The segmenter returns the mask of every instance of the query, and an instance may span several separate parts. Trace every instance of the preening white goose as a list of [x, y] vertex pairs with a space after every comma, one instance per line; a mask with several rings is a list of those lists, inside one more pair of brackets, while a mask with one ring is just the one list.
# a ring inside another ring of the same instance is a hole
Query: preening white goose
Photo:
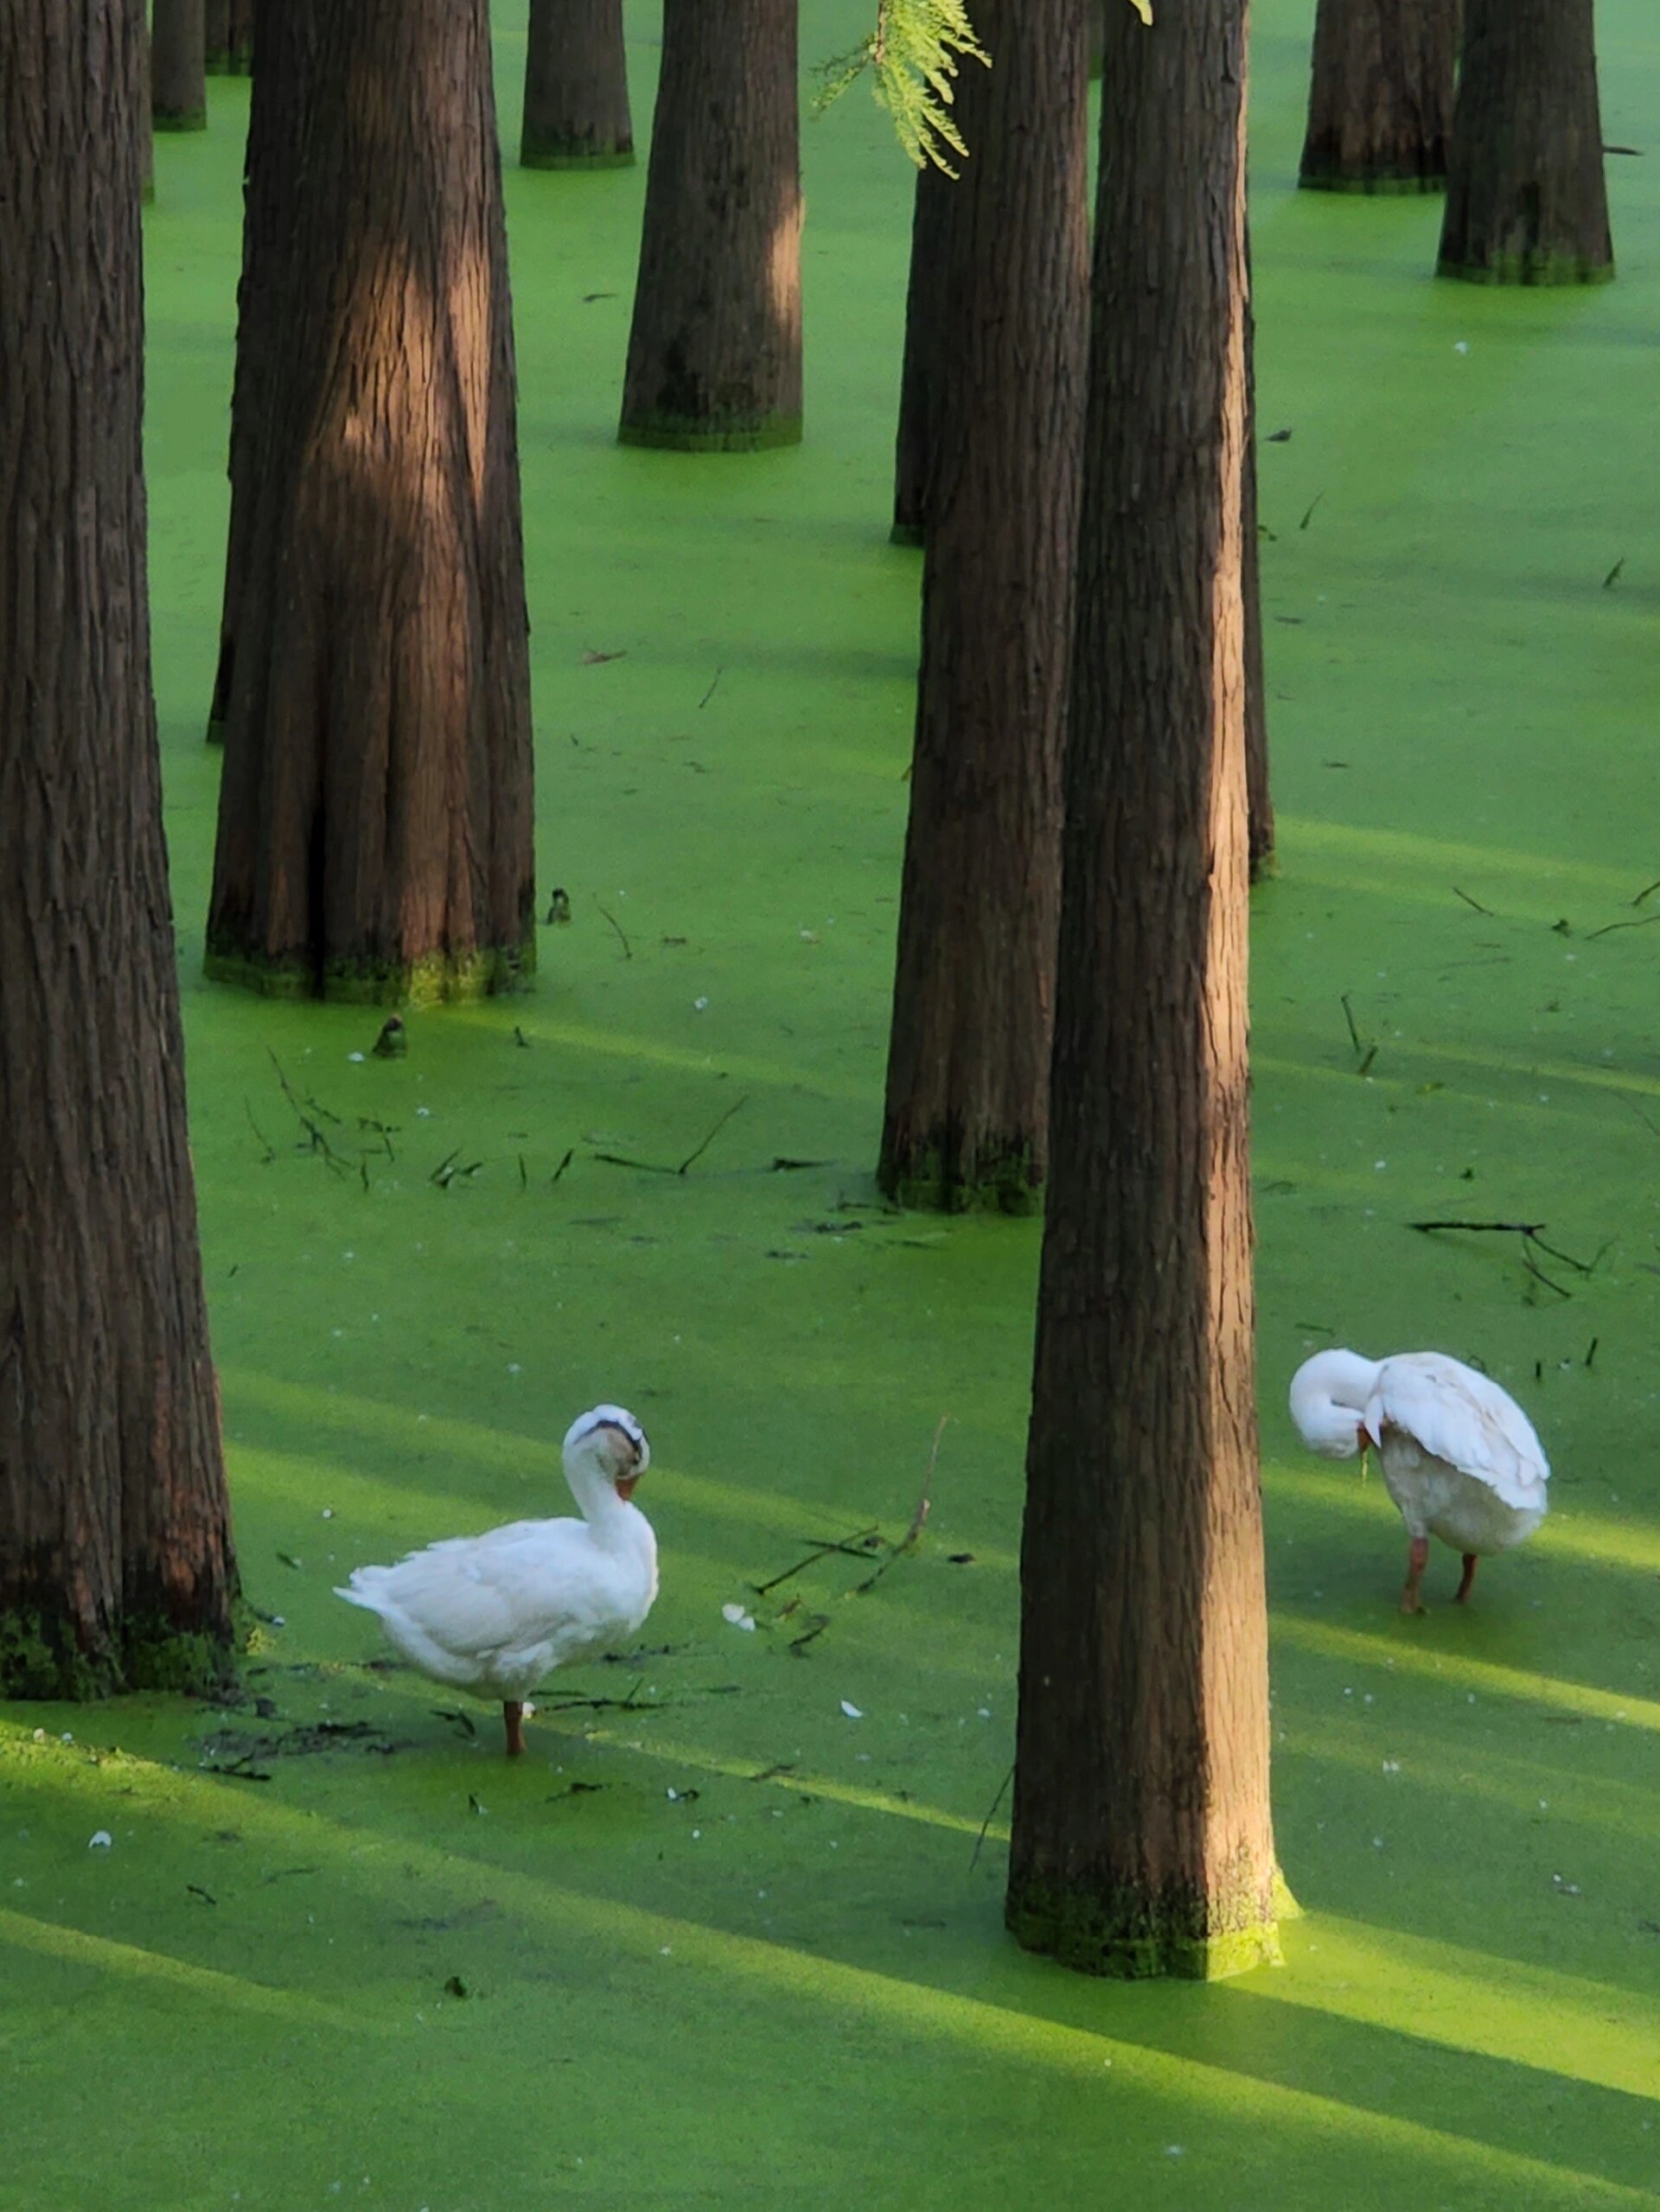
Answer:
[[417, 1668], [437, 1681], [501, 1701], [508, 1756], [523, 1753], [523, 1700], [552, 1667], [616, 1648], [640, 1629], [657, 1594], [656, 1544], [650, 1525], [630, 1498], [649, 1461], [648, 1443], [637, 1420], [622, 1407], [603, 1404], [578, 1417], [563, 1440], [563, 1471], [584, 1518], [518, 1521], [477, 1536], [438, 1541], [392, 1565], [360, 1566], [335, 1595], [377, 1614], [390, 1643]]
[[1313, 1356], [1299, 1368], [1289, 1390], [1292, 1416], [1306, 1444], [1325, 1456], [1347, 1459], [1376, 1444], [1386, 1487], [1401, 1513], [1410, 1539], [1408, 1572], [1401, 1603], [1405, 1613], [1423, 1611], [1418, 1591], [1432, 1533], [1462, 1553], [1464, 1570], [1456, 1601], [1467, 1600], [1479, 1556], [1513, 1548], [1535, 1531], [1546, 1516], [1548, 1466], [1531, 1423], [1513, 1399], [1487, 1376], [1449, 1357], [1430, 1352], [1399, 1355], [1375, 1363], [1350, 1351], [1332, 1349]]

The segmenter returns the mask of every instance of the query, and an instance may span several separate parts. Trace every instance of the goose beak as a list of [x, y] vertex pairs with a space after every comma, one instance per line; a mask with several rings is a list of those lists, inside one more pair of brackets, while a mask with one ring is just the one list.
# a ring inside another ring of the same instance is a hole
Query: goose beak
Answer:
[[616, 1478], [615, 1487], [617, 1495], [625, 1501], [629, 1501], [639, 1480], [639, 1471], [637, 1467], [633, 1472]]

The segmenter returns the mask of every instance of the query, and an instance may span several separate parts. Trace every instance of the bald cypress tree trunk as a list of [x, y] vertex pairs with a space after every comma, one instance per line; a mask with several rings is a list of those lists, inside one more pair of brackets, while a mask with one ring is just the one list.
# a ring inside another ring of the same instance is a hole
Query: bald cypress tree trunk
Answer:
[[1445, 184], [1458, 53], [1459, 0], [1318, 0], [1314, 35], [1309, 117], [1299, 181], [1305, 188], [1364, 193], [1437, 192]]
[[662, 60], [651, 143], [643, 226], [619, 433], [622, 443], [693, 450], [748, 450], [797, 442], [802, 430], [796, 0], [664, 0]]
[[1593, 0], [1465, 0], [1465, 29], [1438, 274], [1478, 283], [1550, 284], [1604, 283], [1614, 274], [1599, 116]]
[[[246, 73], [252, 69], [253, 54], [255, 0], [203, 0], [205, 63], [208, 73]], [[275, 0], [278, 6], [288, 5], [288, 0]]]
[[925, 537], [924, 505], [938, 396], [945, 372], [940, 352], [943, 344], [948, 241], [954, 180], [930, 163], [918, 171], [915, 189], [896, 456], [892, 542], [920, 546]]
[[1255, 353], [1255, 331], [1248, 223], [1246, 246], [1248, 293], [1245, 322], [1245, 373], [1246, 422], [1242, 488], [1242, 582], [1245, 676], [1245, 717], [1248, 819], [1248, 838], [1249, 876], [1253, 882], [1272, 871], [1275, 834], [1271, 789], [1261, 576], [1261, 539], [1258, 489]]
[[208, 939], [208, 973], [271, 991], [381, 1000], [458, 997], [510, 987], [533, 965], [532, 759], [511, 316], [484, 0], [287, 0], [259, 16], [232, 455], [233, 510], [218, 692], [226, 746]]
[[980, 0], [974, 22], [993, 67], [971, 68], [960, 81], [956, 116], [972, 154], [945, 193], [933, 358], [952, 370], [933, 389], [927, 482], [922, 658], [879, 1176], [883, 1189], [906, 1202], [956, 1210], [987, 1204], [1020, 1212], [1031, 1207], [1045, 1171], [1054, 953], [1059, 889], [1060, 753], [1064, 719], [1082, 427], [1088, 271], [1086, 40], [1077, 0]]
[[1127, 7], [1108, 15], [1074, 684], [1065, 772], [1065, 835], [1051, 1138], [1021, 1568], [1022, 1641], [1008, 1924], [1022, 1942], [1089, 1973], [1214, 1976], [1274, 1954], [1275, 1874], [1269, 1806], [1267, 1627], [1254, 1393], [1246, 993], [1248, 822], [1241, 543], [1245, 414], [1244, 0], [1184, 0], [1142, 27]]
[[635, 158], [621, 0], [530, 0], [520, 163], [525, 167], [554, 169], [631, 166]]
[[227, 1671], [236, 1586], [186, 1132], [182, 1050], [150, 681], [142, 456], [141, 145], [149, 124], [140, 0], [67, 0], [0, 11], [0, 420], [17, 433], [0, 482], [0, 1696], [80, 1696], [146, 1685], [209, 1685]]
[[155, 128], [182, 132], [205, 129], [207, 122], [203, 0], [155, 0], [152, 21], [151, 110]]

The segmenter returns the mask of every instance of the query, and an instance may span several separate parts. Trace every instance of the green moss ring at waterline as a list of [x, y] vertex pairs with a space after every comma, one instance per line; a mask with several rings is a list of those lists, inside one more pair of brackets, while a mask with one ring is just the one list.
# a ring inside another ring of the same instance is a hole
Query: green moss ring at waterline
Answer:
[[1616, 272], [1613, 261], [1593, 262], [1574, 256], [1543, 257], [1504, 254], [1488, 263], [1462, 264], [1443, 258], [1437, 262], [1436, 277], [1477, 284], [1539, 287], [1593, 286], [1612, 282]]
[[533, 143], [527, 140], [520, 143], [520, 165], [526, 169], [552, 170], [612, 169], [635, 167], [637, 156], [632, 145], [618, 148], [586, 150], [556, 142]]
[[1298, 179], [1299, 189], [1365, 196], [1427, 196], [1445, 193], [1446, 182], [1445, 174], [1390, 174], [1352, 175], [1331, 174], [1303, 174]]
[[172, 114], [153, 113], [152, 128], [158, 132], [187, 133], [206, 131], [208, 120], [207, 111], [205, 107]]
[[530, 932], [515, 946], [481, 949], [469, 954], [434, 953], [411, 962], [328, 959], [320, 967], [299, 954], [261, 956], [229, 945], [208, 945], [202, 970], [208, 980], [251, 990], [263, 996], [294, 1001], [316, 1000], [345, 1004], [426, 1006], [476, 1001], [527, 989], [537, 966], [534, 934]]
[[748, 452], [799, 444], [804, 432], [801, 415], [769, 417], [724, 426], [705, 424], [670, 417], [652, 417], [637, 423], [625, 422], [618, 429], [618, 443], [626, 446], [691, 452]]

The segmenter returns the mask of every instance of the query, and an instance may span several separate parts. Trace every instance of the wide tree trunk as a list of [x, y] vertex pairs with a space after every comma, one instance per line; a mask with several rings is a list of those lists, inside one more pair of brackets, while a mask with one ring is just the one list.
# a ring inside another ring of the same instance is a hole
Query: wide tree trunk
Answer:
[[749, 450], [798, 442], [801, 433], [801, 199], [798, 151], [797, 0], [664, 0], [662, 54], [619, 437], [627, 444], [694, 450]]
[[1465, 0], [1464, 35], [1438, 274], [1490, 284], [1587, 284], [1607, 281], [1614, 274], [1599, 114], [1593, 0]]
[[[252, 69], [253, 54], [255, 0], [203, 0], [205, 64], [208, 73], [246, 73]], [[278, 0], [278, 4], [286, 7], [290, 0]]]
[[1255, 1418], [1246, 1013], [1247, 821], [1241, 539], [1245, 398], [1244, 0], [1190, 0], [1155, 9], [1148, 29], [1126, 6], [1108, 16], [1074, 682], [1065, 773], [1065, 837], [1051, 1139], [1021, 1568], [1022, 1644], [1008, 1923], [1022, 1942], [1091, 1973], [1219, 1975], [1274, 1954], [1275, 1883], [1269, 1803], [1266, 1604]]
[[271, 991], [389, 1001], [465, 996], [511, 986], [533, 965], [531, 730], [510, 304], [485, 0], [287, 0], [259, 14], [232, 454], [233, 506], [219, 684], [226, 749], [208, 936], [208, 973]]
[[1247, 296], [1245, 313], [1245, 430], [1242, 487], [1242, 596], [1244, 641], [1245, 711], [1248, 824], [1248, 870], [1251, 882], [1272, 871], [1275, 832], [1270, 786], [1267, 714], [1261, 579], [1261, 533], [1259, 525], [1255, 354], [1254, 280], [1251, 274], [1248, 220], [1246, 236]]
[[919, 546], [925, 540], [924, 505], [938, 395], [945, 378], [942, 355], [947, 277], [946, 256], [953, 197], [961, 182], [929, 162], [918, 171], [915, 189], [897, 442], [892, 542]]
[[154, 0], [151, 41], [151, 112], [156, 129], [187, 132], [206, 128], [207, 103], [204, 61], [204, 0]]
[[545, 169], [602, 168], [632, 165], [635, 156], [621, 0], [531, 0], [520, 161], [523, 166]]
[[1299, 181], [1304, 188], [1361, 194], [1438, 192], [1446, 182], [1458, 51], [1459, 0], [1319, 0], [1314, 35], [1309, 116]]
[[227, 1671], [236, 1584], [186, 1131], [182, 1049], [150, 677], [141, 444], [143, 337], [139, 152], [148, 118], [140, 0], [65, 0], [0, 10], [0, 418], [10, 435], [0, 521], [0, 1696], [82, 1696], [139, 1686], [209, 1685]]
[[1059, 887], [1060, 760], [1067, 686], [1082, 418], [1088, 290], [1088, 136], [1084, 27], [1076, 0], [978, 0], [974, 24], [993, 63], [961, 80], [955, 115], [972, 153], [947, 193], [934, 357], [954, 371], [934, 391], [918, 701], [878, 1181], [909, 1205], [1029, 1210], [1046, 1172], [1049, 1065]]

